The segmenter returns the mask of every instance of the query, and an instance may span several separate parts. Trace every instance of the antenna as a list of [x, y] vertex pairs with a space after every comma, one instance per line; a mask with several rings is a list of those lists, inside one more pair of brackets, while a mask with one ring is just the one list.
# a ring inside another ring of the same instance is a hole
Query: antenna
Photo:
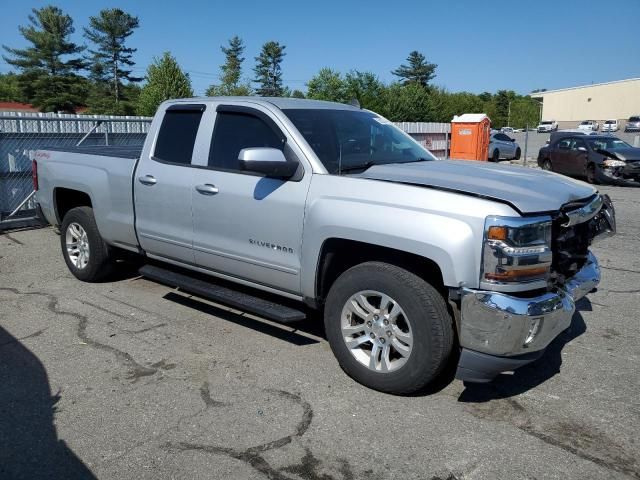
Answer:
[[349, 104], [349, 105], [360, 109], [362, 108], [357, 98], [353, 97]]

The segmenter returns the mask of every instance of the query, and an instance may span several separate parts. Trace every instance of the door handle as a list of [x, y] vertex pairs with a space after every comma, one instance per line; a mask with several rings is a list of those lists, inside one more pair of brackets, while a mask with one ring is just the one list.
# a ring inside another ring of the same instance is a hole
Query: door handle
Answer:
[[146, 176], [141, 176], [138, 178], [139, 182], [145, 185], [150, 185], [148, 186], [154, 185], [158, 182], [157, 181], [152, 175], [144, 175]]
[[198, 185], [194, 188], [200, 193], [206, 195], [213, 195], [218, 194], [219, 190], [215, 185], [209, 184], [206, 184], [202, 185]]

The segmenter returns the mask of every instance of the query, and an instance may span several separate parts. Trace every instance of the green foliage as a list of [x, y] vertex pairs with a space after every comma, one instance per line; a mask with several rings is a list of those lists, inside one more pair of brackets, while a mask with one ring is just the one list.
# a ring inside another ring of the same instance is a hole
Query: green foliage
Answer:
[[205, 92], [206, 96], [247, 96], [252, 94], [250, 83], [241, 83], [242, 63], [245, 60], [243, 56], [245, 48], [241, 37], [235, 36], [229, 40], [229, 47], [222, 46], [221, 49], [226, 58], [225, 62], [221, 67], [220, 85], [211, 85]]
[[407, 58], [408, 65], [404, 64], [390, 73], [401, 78], [404, 85], [414, 83], [426, 88], [432, 79], [436, 77], [435, 72], [437, 65], [426, 61], [425, 56], [421, 53], [417, 51], [412, 51]]
[[255, 58], [256, 64], [254, 71], [256, 76], [254, 82], [258, 84], [256, 91], [257, 95], [262, 96], [282, 96], [286, 93], [282, 83], [282, 75], [281, 64], [285, 55], [284, 51], [286, 47], [274, 41], [269, 41], [264, 44], [259, 56]]
[[437, 98], [428, 89], [417, 83], [411, 83], [404, 85], [397, 83], [393, 83], [386, 89], [384, 109], [380, 113], [390, 120], [396, 122], [406, 121], [421, 122], [433, 121], [438, 112]]
[[292, 91], [290, 96], [293, 98], [298, 98], [302, 99], [306, 98], [305, 94], [301, 91], [297, 89], [296, 89]]
[[307, 84], [307, 98], [321, 100], [345, 103], [349, 102], [347, 87], [346, 83], [340, 73], [329, 68], [325, 67], [320, 70], [315, 76], [311, 78]]
[[33, 9], [29, 17], [29, 25], [19, 27], [20, 32], [31, 46], [23, 49], [19, 49], [2, 46], [9, 56], [2, 56], [6, 62], [19, 69], [21, 73], [22, 95], [29, 99], [31, 103], [45, 111], [74, 111], [77, 106], [81, 105], [86, 94], [86, 84], [76, 73], [85, 67], [83, 61], [78, 55], [85, 49], [68, 40], [74, 30], [72, 18], [57, 7], [47, 6], [39, 9]]
[[193, 92], [188, 74], [184, 73], [180, 68], [176, 60], [169, 52], [165, 52], [161, 58], [154, 58], [153, 63], [147, 68], [147, 82], [142, 89], [139, 96], [137, 111], [139, 115], [153, 116], [161, 102], [169, 99], [189, 97], [193, 96]]
[[386, 86], [382, 83], [376, 75], [370, 72], [362, 72], [354, 70], [346, 74], [345, 80], [348, 102], [354, 99], [358, 101], [361, 107], [367, 109], [374, 111], [380, 111], [384, 110], [385, 100]]
[[92, 16], [89, 20], [89, 28], [84, 28], [84, 36], [96, 46], [96, 50], [88, 50], [92, 55], [89, 60], [91, 77], [97, 84], [104, 84], [105, 88], [99, 89], [113, 97], [113, 103], [104, 98], [104, 102], [118, 104], [121, 99], [123, 89], [121, 80], [126, 80], [130, 82], [137, 82], [143, 80], [132, 75], [132, 67], [136, 63], [131, 59], [136, 49], [127, 47], [125, 43], [139, 25], [138, 18], [129, 14], [118, 8], [102, 9], [97, 16]]
[[19, 76], [13, 73], [9, 73], [5, 74], [0, 74], [0, 101], [10, 101], [23, 102], [24, 100], [20, 86], [20, 80]]

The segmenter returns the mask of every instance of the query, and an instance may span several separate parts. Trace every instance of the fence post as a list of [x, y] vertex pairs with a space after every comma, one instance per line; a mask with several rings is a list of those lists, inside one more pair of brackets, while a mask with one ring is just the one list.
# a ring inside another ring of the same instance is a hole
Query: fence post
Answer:
[[524, 151], [523, 166], [527, 166], [527, 157], [528, 143], [529, 125], [527, 124], [525, 128], [525, 140]]

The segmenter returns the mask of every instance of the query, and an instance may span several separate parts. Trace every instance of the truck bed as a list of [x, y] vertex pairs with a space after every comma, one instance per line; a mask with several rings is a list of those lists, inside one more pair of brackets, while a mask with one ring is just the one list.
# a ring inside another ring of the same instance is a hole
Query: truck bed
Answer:
[[113, 157], [132, 159], [137, 160], [140, 156], [143, 148], [143, 144], [138, 145], [124, 145], [102, 146], [101, 145], [93, 146], [63, 147], [45, 147], [41, 150], [64, 152]]

